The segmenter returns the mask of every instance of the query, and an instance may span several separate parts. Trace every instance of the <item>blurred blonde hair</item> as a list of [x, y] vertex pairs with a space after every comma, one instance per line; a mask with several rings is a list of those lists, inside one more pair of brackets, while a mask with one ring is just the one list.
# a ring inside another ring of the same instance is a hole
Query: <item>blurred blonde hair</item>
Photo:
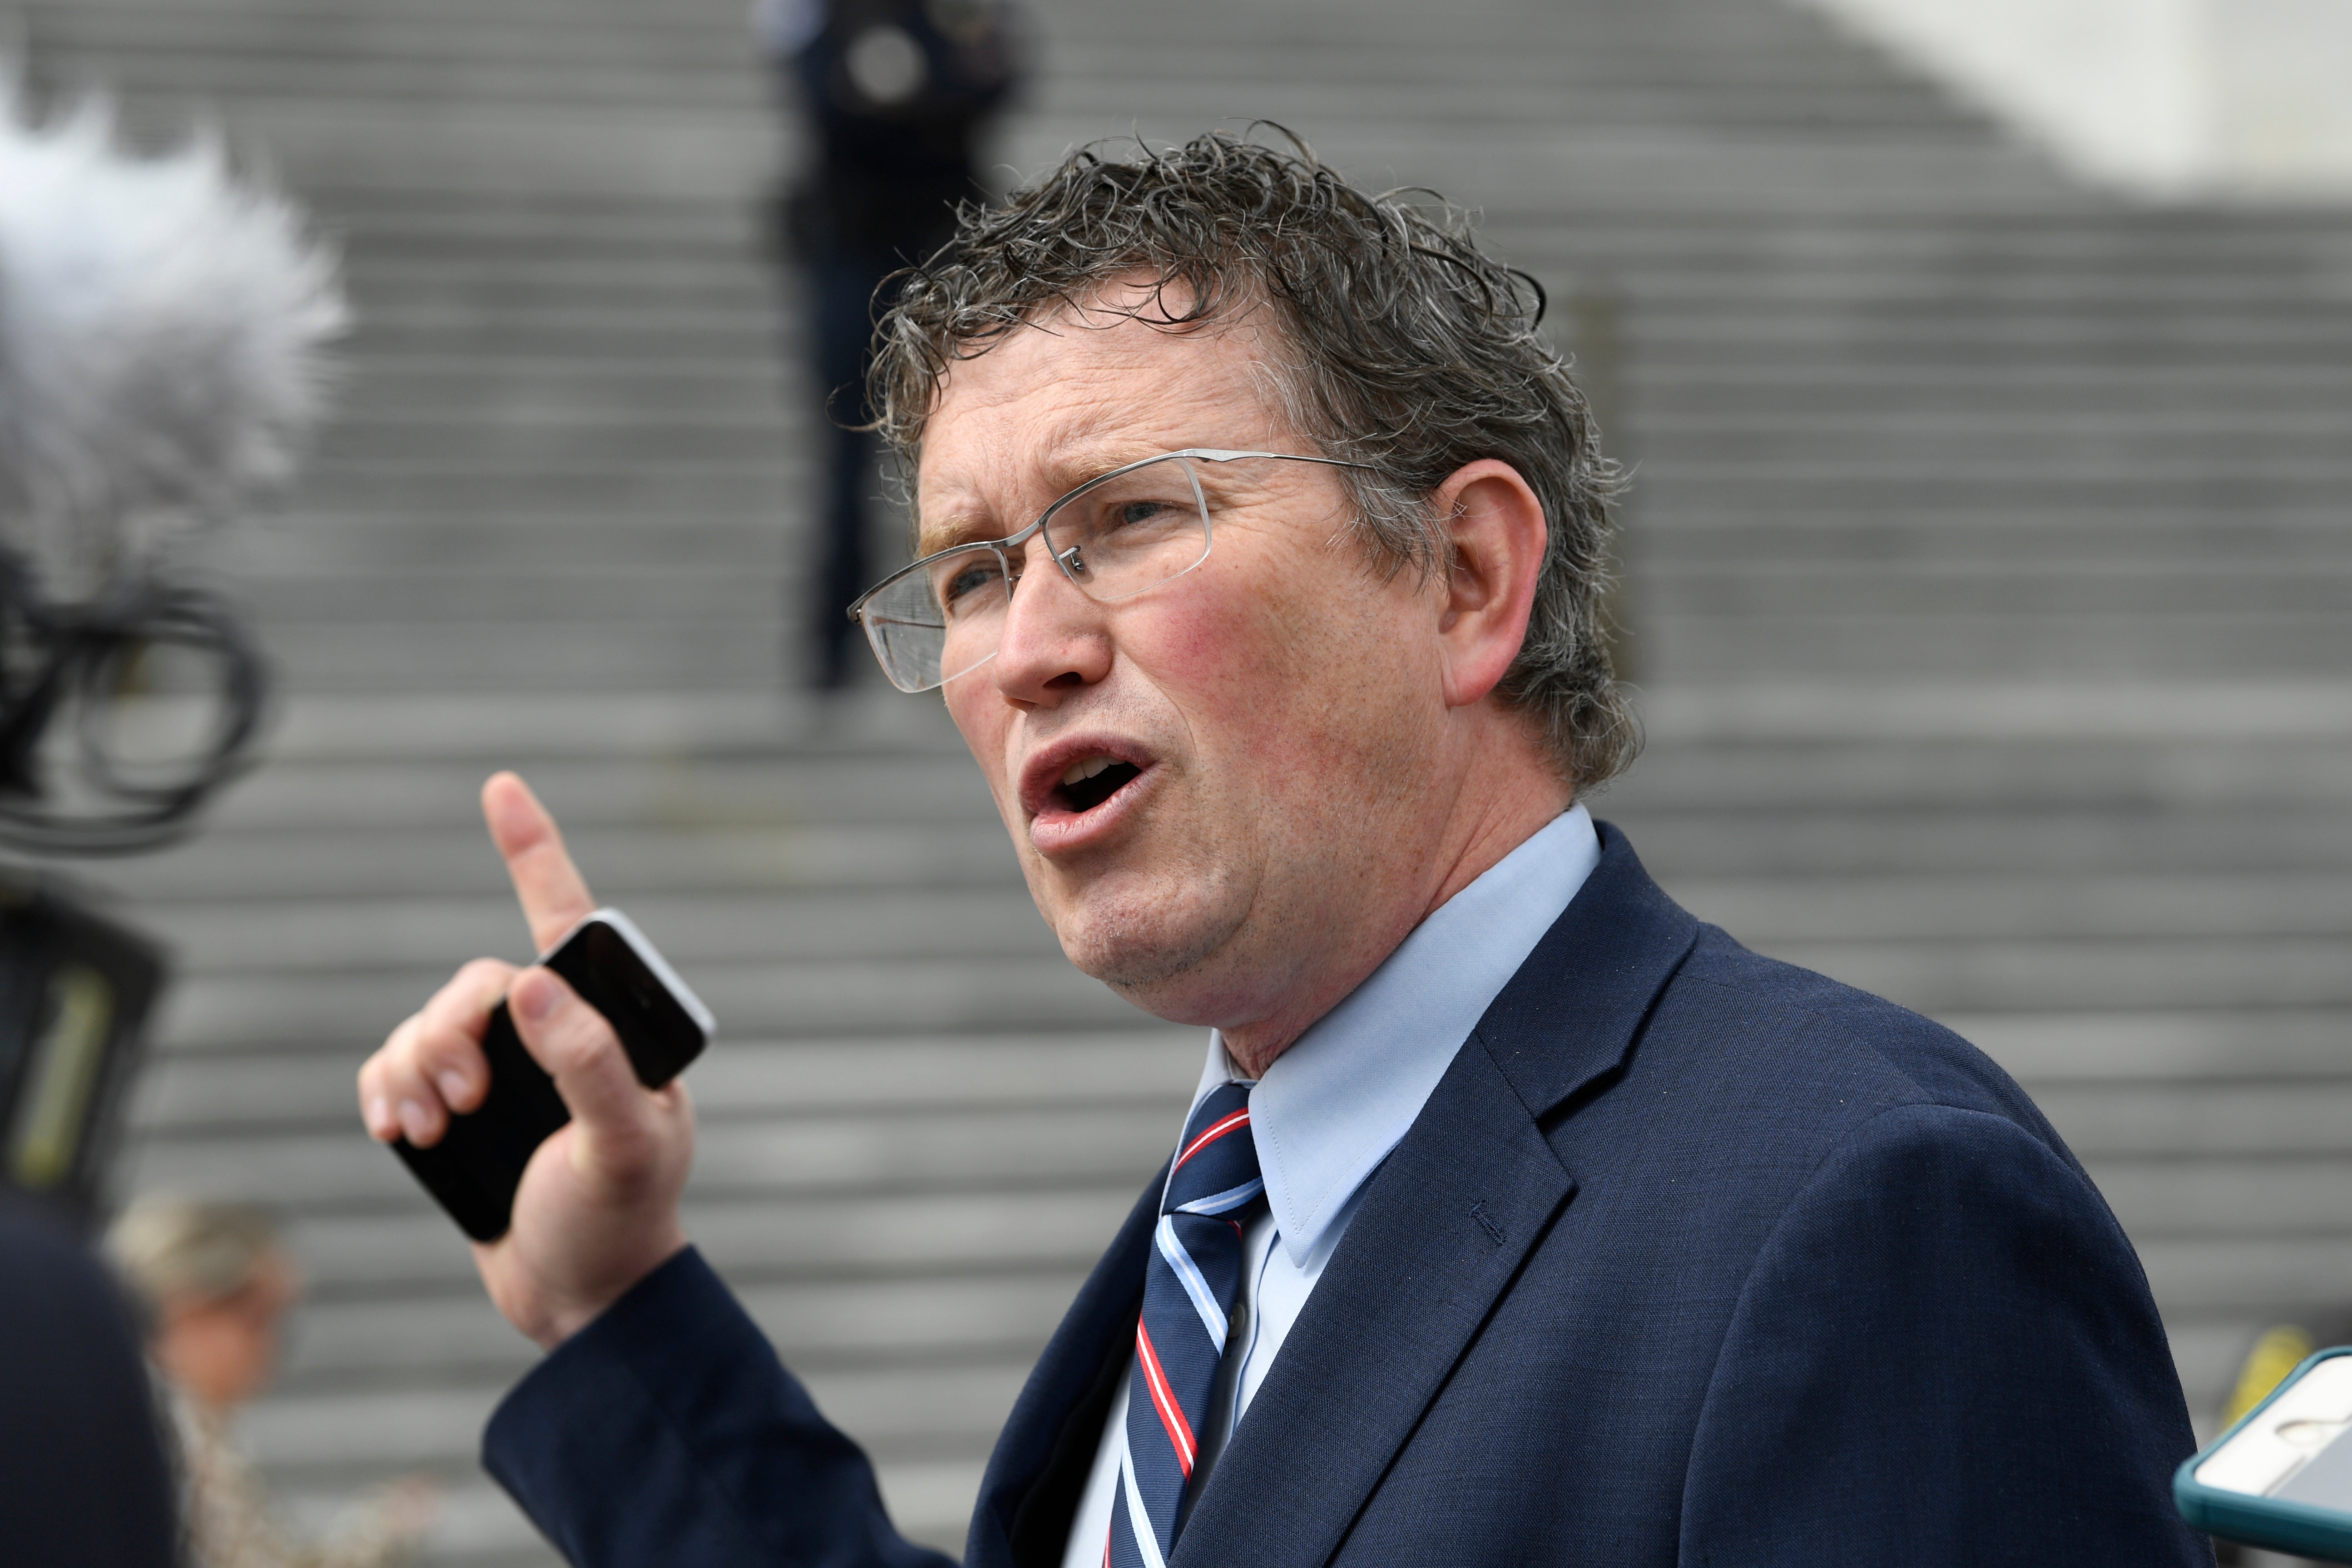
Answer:
[[253, 1283], [269, 1259], [284, 1255], [278, 1228], [269, 1215], [257, 1207], [152, 1194], [134, 1202], [111, 1227], [105, 1245], [115, 1265], [152, 1321], [172, 1301], [210, 1302], [232, 1296]]

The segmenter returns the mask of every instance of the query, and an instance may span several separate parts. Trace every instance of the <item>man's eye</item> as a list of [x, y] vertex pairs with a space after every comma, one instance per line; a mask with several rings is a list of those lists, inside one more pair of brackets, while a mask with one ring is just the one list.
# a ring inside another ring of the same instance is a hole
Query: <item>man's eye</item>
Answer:
[[1001, 571], [993, 561], [971, 560], [955, 565], [943, 578], [939, 588], [939, 595], [943, 605], [952, 608], [971, 595], [994, 590], [1000, 591]]
[[1170, 522], [1180, 510], [1173, 502], [1153, 500], [1136, 500], [1114, 502], [1102, 510], [1098, 531], [1106, 532]]

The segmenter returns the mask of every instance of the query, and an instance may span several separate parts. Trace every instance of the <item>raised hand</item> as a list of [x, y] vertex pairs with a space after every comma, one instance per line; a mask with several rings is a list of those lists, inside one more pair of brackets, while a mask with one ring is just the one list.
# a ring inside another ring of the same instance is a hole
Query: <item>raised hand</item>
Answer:
[[[497, 1243], [474, 1245], [475, 1260], [495, 1305], [523, 1332], [551, 1349], [687, 1244], [677, 1205], [691, 1164], [694, 1132], [690, 1101], [677, 1080], [651, 1092], [640, 1085], [614, 1031], [561, 978], [543, 969], [478, 958], [464, 966], [419, 1012], [399, 1025], [358, 1074], [362, 1115], [372, 1137], [430, 1146], [443, 1136], [449, 1114], [475, 1109], [488, 1090], [488, 1074], [480, 1043], [489, 1011], [505, 995], [523, 1045], [553, 1079], [573, 1119], [538, 1149], [517, 1192], [511, 1228]], [[482, 805], [493, 841], [504, 858], [536, 948], [543, 952], [596, 907], [550, 815], [516, 773], [500, 772], [483, 785]]]

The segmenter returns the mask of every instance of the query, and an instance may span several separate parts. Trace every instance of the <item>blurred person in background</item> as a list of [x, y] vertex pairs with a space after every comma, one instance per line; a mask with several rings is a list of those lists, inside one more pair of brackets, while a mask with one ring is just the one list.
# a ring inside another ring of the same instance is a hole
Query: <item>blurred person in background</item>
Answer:
[[892, 275], [933, 253], [953, 235], [958, 204], [984, 195], [974, 160], [983, 122], [1007, 100], [1016, 81], [1013, 18], [1004, 0], [756, 0], [753, 26], [774, 65], [784, 99], [805, 121], [810, 162], [776, 201], [772, 241], [803, 273], [806, 336], [825, 443], [821, 542], [807, 601], [814, 684], [836, 689], [849, 679], [861, 639], [845, 609], [869, 580], [867, 494], [880, 478], [865, 393], [875, 311], [889, 302], [885, 286]]
[[151, 1196], [133, 1205], [114, 1226], [108, 1248], [146, 1313], [149, 1359], [165, 1388], [179, 1465], [188, 1568], [378, 1568], [411, 1556], [436, 1508], [431, 1483], [411, 1479], [349, 1510], [320, 1542], [299, 1543], [276, 1516], [252, 1463], [230, 1435], [233, 1417], [270, 1382], [278, 1360], [286, 1319], [303, 1293], [301, 1278], [268, 1215], [251, 1207]]

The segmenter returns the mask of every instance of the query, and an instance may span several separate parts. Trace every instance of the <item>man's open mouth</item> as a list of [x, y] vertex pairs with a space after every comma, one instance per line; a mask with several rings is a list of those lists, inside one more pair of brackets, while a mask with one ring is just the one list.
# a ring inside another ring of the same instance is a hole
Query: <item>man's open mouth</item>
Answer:
[[1134, 764], [1107, 755], [1095, 755], [1073, 763], [1062, 775], [1049, 798], [1074, 812], [1084, 814], [1101, 805], [1139, 774], [1140, 770]]

